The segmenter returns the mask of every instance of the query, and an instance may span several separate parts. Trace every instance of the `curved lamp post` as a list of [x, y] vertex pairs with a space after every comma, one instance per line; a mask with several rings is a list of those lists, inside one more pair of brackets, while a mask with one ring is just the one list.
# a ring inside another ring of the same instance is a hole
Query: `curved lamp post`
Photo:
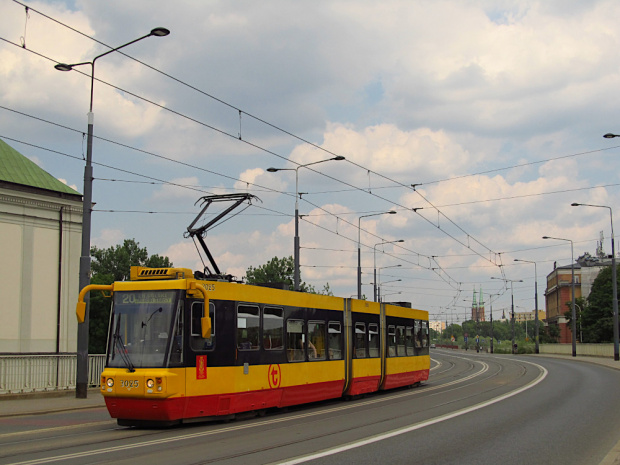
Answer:
[[[612, 298], [613, 312], [613, 327], [614, 349], [614, 360], [617, 361], [620, 359], [619, 344], [618, 297], [617, 290], [617, 280], [616, 276], [617, 272], [616, 267], [616, 263], [615, 244], [613, 228], [613, 217], [612, 208], [608, 206], [576, 203], [572, 203], [571, 206], [585, 206], [609, 209], [611, 224], [611, 242], [612, 264], [611, 262], [612, 270], [612, 290], [613, 294]], [[616, 137], [614, 134], [610, 136]], [[610, 134], [604, 136], [606, 137]]]
[[374, 245], [373, 250], [374, 265], [373, 286], [374, 302], [377, 302], [377, 278], [376, 255], [376, 247], [380, 245], [394, 243], [402, 243], [405, 241], [401, 239], [402, 240], [389, 241], [381, 242]]
[[535, 261], [526, 260], [520, 259], [514, 259], [514, 261], [519, 262], [523, 262], [530, 263], [534, 264], [535, 270], [535, 353], [539, 355], [539, 327], [538, 304], [538, 298], [537, 275], [537, 265]]
[[379, 213], [363, 215], [358, 218], [358, 247], [357, 254], [358, 258], [357, 277], [357, 298], [361, 300], [362, 292], [361, 290], [362, 286], [361, 281], [362, 276], [361, 267], [361, 219], [369, 217], [382, 215], [387, 214], [396, 214], [397, 212], [393, 210]]
[[381, 302], [381, 285], [389, 282], [393, 282], [402, 281], [402, 279], [398, 279], [390, 281], [387, 281], [383, 283], [381, 282], [380, 273], [382, 269], [394, 268], [403, 266], [400, 264], [396, 264], [398, 265], [394, 265], [383, 267], [378, 268], [378, 281], [377, 285], [378, 285], [377, 289], [378, 301]]
[[[72, 64], [59, 63], [54, 66], [58, 71], [71, 71], [74, 67], [84, 65], [91, 65], [91, 78], [90, 101], [88, 120], [86, 165], [84, 172], [84, 183], [82, 225], [81, 252], [79, 267], [79, 285], [80, 291], [90, 283], [90, 247], [93, 173], [92, 164], [92, 149], [94, 118], [93, 109], [93, 97], [95, 66], [96, 60], [100, 58], [150, 36], [161, 37], [169, 35], [170, 31], [165, 28], [159, 27], [151, 30], [150, 33], [99, 55], [91, 61]], [[88, 372], [89, 309], [88, 305], [89, 301], [87, 293], [85, 299], [87, 304], [84, 322], [78, 325], [76, 384], [76, 398], [87, 398]]]
[[510, 282], [511, 286], [511, 318], [512, 340], [512, 348], [511, 350], [514, 355], [515, 353], [515, 322], [514, 303], [513, 282], [523, 282], [523, 280], [512, 280], [504, 278], [491, 277], [491, 279], [496, 279], [503, 280], [506, 284], [506, 282]]
[[574, 256], [573, 241], [569, 239], [546, 236], [543, 236], [542, 239], [551, 239], [565, 241], [570, 242], [571, 246], [571, 267], [572, 305], [571, 320], [572, 318], [572, 356], [576, 358], [576, 319], [575, 296], [575, 289], [574, 266]]
[[298, 201], [299, 203], [298, 175], [299, 169], [321, 163], [334, 160], [338, 161], [346, 159], [342, 156], [337, 156], [331, 158], [305, 164], [299, 165], [295, 168], [275, 168], [271, 167], [267, 169], [268, 172], [289, 171], [295, 171], [296, 180], [295, 207], [295, 226], [294, 249], [294, 291], [300, 291], [300, 253], [299, 230], [299, 218]]

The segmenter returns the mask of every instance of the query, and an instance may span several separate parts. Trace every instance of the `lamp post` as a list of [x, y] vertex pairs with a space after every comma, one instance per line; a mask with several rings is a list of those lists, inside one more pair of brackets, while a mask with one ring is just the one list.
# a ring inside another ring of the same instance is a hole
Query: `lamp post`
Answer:
[[549, 239], [560, 240], [570, 242], [571, 246], [571, 265], [572, 305], [571, 320], [572, 318], [572, 356], [576, 358], [576, 319], [575, 296], [575, 289], [574, 266], [574, 256], [573, 241], [569, 239], [546, 236], [543, 236], [542, 239]]
[[585, 206], [609, 209], [611, 224], [611, 245], [612, 261], [611, 265], [612, 269], [612, 290], [613, 294], [612, 298], [613, 312], [613, 327], [614, 349], [614, 360], [617, 361], [620, 359], [619, 344], [618, 297], [617, 290], [616, 265], [615, 242], [613, 228], [613, 217], [612, 208], [608, 206], [576, 203], [572, 203], [571, 206]]
[[[74, 67], [84, 65], [91, 65], [91, 78], [90, 103], [88, 117], [86, 165], [84, 171], [84, 183], [81, 244], [81, 253], [79, 267], [79, 285], [80, 291], [90, 283], [90, 245], [92, 202], [92, 184], [93, 180], [92, 157], [93, 128], [94, 124], [93, 103], [95, 64], [96, 60], [100, 58], [150, 36], [161, 37], [169, 35], [170, 31], [165, 28], [160, 27], [151, 29], [150, 33], [99, 55], [91, 61], [72, 64], [59, 63], [54, 66], [58, 71], [71, 71]], [[89, 298], [87, 293], [85, 300], [87, 304], [84, 322], [78, 325], [77, 346], [76, 391], [76, 398], [87, 398], [88, 374], [89, 305]]]
[[376, 247], [380, 245], [392, 243], [401, 243], [405, 241], [401, 239], [402, 240], [389, 241], [381, 242], [374, 245], [373, 250], [374, 267], [373, 284], [373, 295], [374, 293], [373, 300], [375, 302], [377, 302], [377, 278], [376, 255]]
[[362, 287], [361, 280], [362, 282], [361, 261], [361, 219], [366, 217], [377, 216], [387, 214], [396, 214], [397, 212], [393, 210], [384, 212], [359, 216], [358, 221], [358, 245], [357, 256], [358, 260], [357, 275], [357, 298], [360, 299], [362, 298]]
[[494, 337], [493, 330], [493, 318], [492, 301], [492, 297], [494, 296], [498, 296], [501, 294], [497, 293], [499, 294], [493, 294], [489, 295], [490, 313], [490, 353], [492, 354], [494, 349], [493, 346], [494, 340], [493, 342]]
[[491, 277], [491, 279], [499, 279], [505, 282], [510, 282], [511, 286], [511, 320], [512, 342], [512, 353], [515, 354], [515, 320], [514, 305], [514, 301], [513, 282], [523, 282], [523, 280], [513, 280], [502, 278]]
[[296, 181], [295, 206], [295, 226], [294, 249], [294, 291], [300, 291], [300, 254], [299, 231], [299, 218], [298, 201], [299, 203], [298, 175], [299, 169], [321, 163], [334, 160], [338, 161], [346, 159], [342, 155], [297, 166], [296, 168], [275, 168], [271, 167], [267, 169], [268, 172], [289, 171], [295, 171]]
[[378, 301], [381, 302], [381, 285], [384, 284], [394, 282], [400, 282], [403, 280], [401, 279], [397, 279], [389, 281], [382, 283], [380, 277], [380, 273], [381, 269], [393, 268], [398, 267], [402, 267], [400, 266], [402, 265], [399, 264], [390, 266], [384, 267], [382, 267], [378, 268], [378, 281], [377, 286], [378, 284], [377, 291]]
[[534, 264], [535, 270], [535, 353], [539, 355], [539, 325], [538, 304], [538, 298], [537, 275], [537, 265], [535, 261], [526, 260], [520, 259], [515, 259], [513, 261], [530, 263]]

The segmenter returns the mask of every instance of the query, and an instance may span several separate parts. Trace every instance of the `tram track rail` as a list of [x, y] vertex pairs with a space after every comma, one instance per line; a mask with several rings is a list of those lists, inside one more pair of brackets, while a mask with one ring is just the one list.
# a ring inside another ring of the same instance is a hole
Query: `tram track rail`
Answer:
[[[74, 444], [60, 444], [50, 447], [49, 441], [63, 440], [63, 436], [49, 436], [29, 442], [29, 451], [46, 457], [23, 461], [9, 462], [23, 454], [9, 452], [7, 446], [23, 444], [23, 440], [3, 443], [0, 459], [14, 464], [29, 465], [93, 458], [99, 455], [164, 445], [169, 449], [175, 443], [171, 450], [184, 448], [183, 442], [220, 435], [224, 436], [253, 428], [289, 428], [291, 423], [304, 422], [309, 424], [331, 415], [348, 415], [365, 408], [379, 410], [385, 402], [407, 402], [414, 396], [434, 396], [477, 385], [490, 386], [492, 380], [505, 372], [503, 364], [487, 363], [486, 358], [474, 359], [448, 354], [440, 354], [439, 368], [446, 366], [446, 370], [433, 371], [429, 382], [419, 388], [381, 393], [330, 407], [333, 402], [316, 404], [288, 410], [296, 413], [279, 412], [266, 419], [245, 421], [234, 425], [219, 425], [207, 424], [208, 430], [183, 434], [188, 428], [175, 428], [164, 430], [145, 430], [121, 428], [98, 430], [94, 424], [92, 434], [98, 435], [96, 449], [65, 454], [53, 455], [61, 450], [84, 447], [89, 432], [84, 432], [82, 441], [74, 436]], [[283, 440], [249, 450], [189, 463], [210, 463], [263, 453], [271, 450], [294, 445], [298, 439], [288, 441]], [[518, 369], [513, 378], [483, 391], [487, 397], [492, 393], [497, 393], [497, 397], [502, 397], [506, 385], [519, 383], [527, 371], [526, 366], [532, 363], [503, 359], [504, 364], [518, 365]], [[351, 433], [371, 425], [379, 427], [386, 423], [403, 421], [412, 415], [408, 412], [398, 416], [378, 420], [372, 415], [367, 415], [369, 421], [336, 432], [340, 434]], [[473, 393], [447, 402], [434, 403], [415, 411], [427, 414], [433, 410], [468, 401], [481, 396]], [[314, 434], [304, 434], [304, 441], [314, 441], [333, 436], [335, 432], [322, 432]], [[119, 441], [134, 441], [127, 444], [118, 444]], [[47, 428], [45, 433], [54, 432], [54, 429]], [[190, 426], [201, 428], [206, 424]], [[42, 447], [35, 447], [38, 442]], [[107, 437], [101, 437], [102, 432]]]

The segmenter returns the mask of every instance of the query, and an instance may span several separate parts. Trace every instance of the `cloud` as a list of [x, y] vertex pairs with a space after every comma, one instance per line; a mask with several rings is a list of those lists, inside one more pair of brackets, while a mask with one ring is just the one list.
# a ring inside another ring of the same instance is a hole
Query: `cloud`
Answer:
[[99, 237], [91, 237], [91, 244], [101, 249], [108, 248], [117, 245], [122, 244], [124, 240], [128, 238], [123, 230], [117, 229], [101, 229]]
[[65, 179], [59, 178], [58, 179], [59, 181], [75, 190], [79, 192], [78, 188], [75, 184], [69, 185], [67, 181]]

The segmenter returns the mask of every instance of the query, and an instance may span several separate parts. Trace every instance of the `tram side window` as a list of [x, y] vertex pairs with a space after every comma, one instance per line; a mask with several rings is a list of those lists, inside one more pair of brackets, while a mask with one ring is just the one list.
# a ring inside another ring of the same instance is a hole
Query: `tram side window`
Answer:
[[341, 323], [332, 321], [328, 323], [328, 342], [329, 358], [332, 360], [338, 360], [342, 359], [342, 338]]
[[355, 340], [354, 338], [355, 356], [357, 358], [366, 358], [366, 328], [365, 323], [361, 322], [357, 322], [355, 325]]
[[202, 302], [193, 302], [191, 309], [191, 332], [190, 345], [193, 351], [198, 351], [209, 350], [213, 348], [215, 341], [215, 306], [211, 301], [209, 304], [209, 314], [211, 321], [211, 333], [210, 338], [204, 339], [202, 338], [201, 319], [204, 315], [204, 306]]
[[325, 360], [326, 356], [325, 345], [325, 322], [311, 321], [308, 324], [308, 336], [309, 340], [308, 349], [308, 356], [310, 360]]
[[259, 309], [257, 306], [239, 305], [237, 312], [237, 350], [259, 350], [259, 322], [260, 324]]
[[429, 345], [429, 335], [428, 322], [426, 321], [422, 321], [422, 346], [424, 347], [428, 347]]
[[408, 326], [406, 328], [405, 336], [405, 340], [406, 352], [408, 356], [414, 355], [413, 328], [412, 327]]
[[304, 350], [305, 337], [304, 332], [304, 320], [287, 320], [287, 357], [288, 361], [305, 361]]
[[398, 325], [396, 334], [397, 338], [397, 355], [400, 356], [404, 356], [406, 355], [405, 344], [405, 327], [403, 326], [399, 326]]
[[368, 329], [369, 353], [369, 357], [374, 358], [379, 357], [379, 329], [378, 324], [369, 324]]
[[414, 334], [415, 348], [420, 349], [422, 346], [422, 342], [421, 337], [422, 335], [420, 330], [421, 328], [421, 322], [416, 320], [415, 322], [414, 320]]
[[395, 326], [391, 325], [389, 326], [388, 327], [388, 353], [390, 357], [396, 356], [396, 330]]
[[263, 347], [267, 350], [282, 350], [283, 348], [284, 329], [283, 310], [280, 308], [272, 308], [266, 307], [263, 311]]

